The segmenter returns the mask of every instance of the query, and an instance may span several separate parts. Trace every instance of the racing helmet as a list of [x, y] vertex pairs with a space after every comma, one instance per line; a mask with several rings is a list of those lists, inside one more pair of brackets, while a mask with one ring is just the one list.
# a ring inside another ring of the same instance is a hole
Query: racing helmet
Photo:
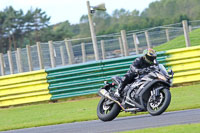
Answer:
[[157, 56], [156, 51], [150, 48], [147, 49], [143, 51], [143, 56], [145, 61], [150, 64], [153, 64], [155, 59], [156, 59]]

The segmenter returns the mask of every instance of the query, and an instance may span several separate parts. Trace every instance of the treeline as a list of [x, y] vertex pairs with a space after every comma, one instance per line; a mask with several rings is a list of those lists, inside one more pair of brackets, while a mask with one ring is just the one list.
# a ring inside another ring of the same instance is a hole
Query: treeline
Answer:
[[[119, 31], [123, 29], [126, 30], [137, 30], [151, 27], [164, 25], [169, 24], [177, 23], [182, 21], [183, 20], [196, 20], [200, 19], [200, 0], [161, 0], [154, 2], [150, 3], [148, 8], [147, 8], [142, 12], [140, 12], [136, 10], [131, 11], [123, 9], [117, 9], [110, 15], [105, 12], [97, 12], [94, 16], [94, 21], [96, 25], [96, 31], [97, 35], [103, 34], [107, 34], [115, 32], [121, 32]], [[80, 20], [80, 35], [84, 36], [84, 33], [87, 33], [89, 35], [88, 27], [89, 28], [87, 15], [83, 15]]]
[[[86, 37], [90, 36], [90, 33], [87, 15], [82, 15], [79, 24], [72, 24], [67, 20], [63, 22], [53, 25], [49, 25], [50, 17], [46, 15], [46, 13], [40, 9], [31, 9], [25, 14], [22, 10], [16, 11], [12, 7], [8, 7], [0, 12], [0, 51], [5, 53], [8, 49], [13, 50], [19, 47], [24, 47], [28, 44], [32, 45], [39, 41], [46, 42], [50, 40], [56, 41], [57, 40], [62, 40], [65, 38], [71, 38]], [[93, 16], [93, 20], [95, 24], [96, 34], [99, 35], [112, 33], [119, 32], [123, 29], [128, 31], [129, 30], [137, 30], [157, 26], [174, 23], [180, 22], [183, 20], [196, 20], [200, 19], [200, 0], [162, 0], [153, 2], [142, 12], [135, 10], [131, 11], [124, 9], [116, 9], [111, 15], [106, 12], [97, 11]]]
[[4, 10], [0, 12], [0, 52], [4, 52], [4, 53], [8, 50], [14, 50], [18, 47], [24, 47], [25, 44], [30, 44], [34, 42], [39, 40], [41, 36], [40, 33], [41, 29], [48, 27], [48, 25], [50, 18], [42, 10], [37, 8], [38, 9], [33, 10], [33, 9], [28, 10], [26, 14], [21, 10], [16, 10], [12, 7], [11, 6], [4, 9]]

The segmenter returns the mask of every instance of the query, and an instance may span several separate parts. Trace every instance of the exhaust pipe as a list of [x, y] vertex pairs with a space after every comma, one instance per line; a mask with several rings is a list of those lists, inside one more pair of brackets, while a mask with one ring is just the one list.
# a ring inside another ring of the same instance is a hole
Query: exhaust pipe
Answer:
[[[139, 108], [132, 108], [126, 109], [122, 106], [120, 102], [110, 96], [108, 91], [104, 89], [101, 89], [99, 92], [100, 96], [106, 97], [107, 98], [115, 102], [116, 103], [121, 107], [123, 111], [128, 112], [132, 112], [137, 113], [135, 112], [139, 111]], [[128, 103], [129, 104], [133, 106], [135, 105]]]
[[122, 110], [126, 111], [126, 109], [124, 109], [124, 108], [119, 101], [116, 100], [110, 96], [108, 91], [104, 89], [102, 89], [99, 91], [100, 95], [101, 95], [113, 101], [119, 105], [122, 109]]

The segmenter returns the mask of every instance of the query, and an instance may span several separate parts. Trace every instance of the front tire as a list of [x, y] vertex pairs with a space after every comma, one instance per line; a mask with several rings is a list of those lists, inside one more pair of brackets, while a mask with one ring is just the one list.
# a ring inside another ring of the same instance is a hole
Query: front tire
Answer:
[[105, 121], [110, 121], [116, 118], [118, 114], [119, 114], [121, 109], [117, 103], [114, 103], [108, 106], [106, 105], [105, 104], [108, 99], [102, 98], [101, 99], [97, 107], [97, 115], [100, 120]]
[[156, 105], [154, 101], [154, 103], [150, 101], [152, 101], [151, 96], [150, 97], [147, 103], [147, 111], [153, 116], [159, 115], [163, 113], [168, 107], [170, 103], [171, 99], [171, 94], [169, 90], [170, 89], [162, 89], [160, 92], [160, 97], [159, 95], [160, 99], [162, 96], [163, 100], [164, 101], [159, 101], [157, 104], [159, 103], [159, 105]]

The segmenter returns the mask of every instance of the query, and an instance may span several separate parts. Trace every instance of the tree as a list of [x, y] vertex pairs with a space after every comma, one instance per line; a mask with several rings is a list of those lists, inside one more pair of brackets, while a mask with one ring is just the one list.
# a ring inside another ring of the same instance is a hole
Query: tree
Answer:
[[[1, 52], [5, 52], [8, 50], [16, 50], [17, 47], [24, 47], [25, 45], [25, 41], [29, 39], [32, 40], [33, 32], [39, 32], [42, 28], [46, 28], [48, 25], [50, 17], [46, 17], [48, 16], [40, 9], [30, 10], [24, 15], [23, 11], [21, 10], [16, 11], [12, 6], [10, 6], [1, 11], [0, 14], [0, 39], [1, 39], [0, 42]], [[40, 40], [38, 39], [39, 35], [38, 34], [34, 34], [36, 40]]]
[[36, 8], [32, 13], [33, 15], [33, 19], [32, 17], [33, 21], [32, 20], [33, 24], [33, 30], [35, 31], [34, 35], [35, 33], [34, 37], [35, 35], [35, 42], [40, 41], [40, 34], [39, 30], [41, 30], [43, 28], [47, 27], [49, 23], [50, 17], [47, 17], [47, 16], [44, 11], [43, 13], [42, 10], [38, 8]]

